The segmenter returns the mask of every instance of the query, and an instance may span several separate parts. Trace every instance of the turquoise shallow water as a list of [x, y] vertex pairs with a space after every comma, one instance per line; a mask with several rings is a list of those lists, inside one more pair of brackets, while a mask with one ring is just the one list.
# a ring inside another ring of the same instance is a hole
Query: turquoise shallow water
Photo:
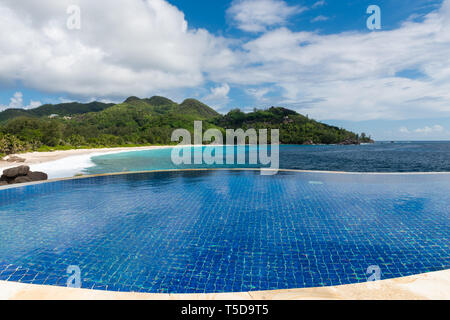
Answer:
[[[379, 143], [368, 145], [332, 146], [312, 146], [284, 145], [280, 146], [280, 168], [288, 169], [336, 171], [362, 172], [450, 172], [450, 142], [398, 142], [396, 143]], [[131, 152], [99, 156], [91, 158], [95, 165], [85, 171], [92, 174], [131, 171], [139, 171], [169, 169], [206, 168], [260, 167], [260, 165], [174, 165], [171, 160], [171, 149], [165, 149], [147, 151]], [[257, 147], [246, 147], [246, 154], [257, 152]], [[192, 153], [203, 151], [199, 148], [195, 148]], [[223, 148], [225, 157], [227, 148]]]

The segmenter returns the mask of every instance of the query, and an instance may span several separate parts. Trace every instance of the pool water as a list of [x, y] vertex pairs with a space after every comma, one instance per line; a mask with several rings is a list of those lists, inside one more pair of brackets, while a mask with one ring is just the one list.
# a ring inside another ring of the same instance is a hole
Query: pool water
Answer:
[[54, 182], [0, 190], [0, 279], [28, 283], [65, 286], [68, 278], [67, 267], [73, 265], [80, 266], [82, 287], [118, 291], [190, 293], [234, 292], [338, 285], [368, 281], [368, 266], [378, 266], [384, 279], [448, 269], [450, 265], [449, 237], [450, 233], [450, 174], [388, 175], [281, 172], [274, 176], [261, 176], [259, 171], [198, 171], [159, 172], [98, 177]]

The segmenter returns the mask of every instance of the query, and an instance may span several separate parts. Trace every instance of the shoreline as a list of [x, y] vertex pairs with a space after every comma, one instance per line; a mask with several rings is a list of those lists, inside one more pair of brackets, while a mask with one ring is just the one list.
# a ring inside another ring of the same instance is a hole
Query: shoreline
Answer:
[[[156, 146], [120, 147], [81, 149], [60, 150], [48, 151], [39, 151], [11, 154], [4, 157], [16, 156], [26, 160], [23, 162], [9, 162], [0, 158], [0, 171], [10, 168], [22, 165], [29, 166], [31, 171], [41, 171], [49, 174], [49, 180], [64, 178], [71, 178], [80, 174], [86, 175], [83, 170], [95, 165], [91, 160], [92, 157], [104, 155], [114, 154], [138, 151], [165, 149], [174, 148], [180, 145], [160, 145]], [[362, 172], [326, 170], [291, 170], [298, 171], [324, 173], [369, 174], [450, 174], [448, 171], [400, 172]], [[190, 145], [188, 146], [195, 147], [200, 145]], [[290, 171], [290, 169], [285, 169], [285, 171]], [[213, 145], [216, 146], [224, 146], [222, 145]]]
[[40, 164], [51, 162], [75, 156], [84, 156], [89, 155], [90, 157], [100, 155], [126, 152], [139, 151], [151, 150], [168, 148], [172, 148], [175, 146], [145, 146], [141, 147], [117, 147], [109, 148], [87, 149], [81, 149], [61, 150], [38, 152], [39, 151], [15, 154], [8, 155], [11, 156], [17, 156], [21, 158], [25, 159], [25, 162], [9, 162], [5, 160], [1, 159], [0, 162], [0, 169], [4, 169], [11, 167], [22, 165], [26, 165], [30, 166]]
[[[139, 151], [152, 150], [176, 147], [180, 145], [161, 145], [159, 146], [151, 146], [129, 147], [117, 147], [101, 148], [79, 149], [44, 151], [36, 151], [30, 152], [9, 154], [0, 159], [0, 169], [4, 169], [21, 165], [28, 165], [28, 166], [50, 162], [63, 159], [69, 157], [87, 155], [95, 156], [100, 155], [126, 152]], [[25, 159], [25, 162], [9, 162], [3, 159], [5, 158], [14, 156]], [[326, 146], [326, 144], [313, 144], [311, 145], [305, 144], [301, 146]], [[374, 143], [365, 143], [359, 145], [369, 145]], [[199, 146], [192, 144], [191, 147]], [[209, 145], [204, 144], [200, 146], [209, 146]], [[220, 144], [214, 146], [225, 146]], [[332, 145], [340, 145], [338, 144], [329, 144]], [[183, 147], [189, 146], [187, 145]]]
[[31, 171], [38, 171], [47, 173], [49, 179], [66, 178], [73, 177], [80, 174], [84, 176], [84, 170], [95, 165], [90, 158], [96, 156], [129, 152], [138, 151], [155, 150], [160, 149], [171, 148], [174, 146], [144, 146], [142, 147], [122, 147], [110, 148], [88, 149], [81, 149], [61, 150], [41, 152], [32, 152], [17, 154], [14, 155], [26, 160], [23, 162], [9, 162], [5, 160], [0, 160], [0, 171], [13, 167], [24, 165], [29, 166]]
[[[21, 153], [10, 154], [0, 159], [0, 169], [2, 170], [13, 167], [23, 165], [31, 166], [55, 161], [70, 157], [91, 155], [90, 157], [94, 156], [126, 152], [141, 151], [171, 148], [176, 147], [180, 145], [162, 145], [160, 146], [151, 146], [129, 147], [117, 147], [103, 148], [81, 149], [60, 150], [48, 151], [37, 151]], [[25, 159], [25, 162], [8, 162], [3, 158], [15, 156]], [[303, 145], [306, 146], [323, 146], [320, 144], [315, 144], [313, 145]], [[199, 145], [189, 145], [195, 147]], [[205, 147], [209, 145], [201, 145]], [[224, 146], [222, 145], [214, 145], [217, 146]]]

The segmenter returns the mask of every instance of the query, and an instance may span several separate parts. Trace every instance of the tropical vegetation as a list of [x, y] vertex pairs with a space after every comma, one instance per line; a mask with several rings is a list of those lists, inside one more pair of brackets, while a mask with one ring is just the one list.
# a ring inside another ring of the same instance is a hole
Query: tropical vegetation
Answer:
[[31, 110], [11, 109], [0, 112], [0, 153], [7, 154], [29, 151], [38, 151], [63, 149], [172, 144], [171, 137], [173, 129], [184, 128], [193, 133], [195, 120], [203, 120], [203, 131], [214, 127], [225, 133], [225, 129], [248, 128], [262, 129], [260, 128], [280, 129], [280, 142], [284, 144], [352, 144], [372, 142], [370, 138], [363, 133], [359, 135], [350, 131], [313, 120], [294, 111], [280, 107], [271, 107], [267, 109], [256, 109], [248, 113], [235, 108], [223, 116], [205, 104], [195, 99], [187, 99], [180, 104], [163, 97], [154, 96], [146, 99], [131, 97], [119, 104], [110, 104], [95, 102], [86, 104], [78, 103], [68, 103], [53, 105], [45, 105]]

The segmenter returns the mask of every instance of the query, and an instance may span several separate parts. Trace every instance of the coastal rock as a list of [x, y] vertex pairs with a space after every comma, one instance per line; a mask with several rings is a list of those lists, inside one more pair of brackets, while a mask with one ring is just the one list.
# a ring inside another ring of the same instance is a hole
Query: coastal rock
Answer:
[[6, 182], [8, 184], [12, 182], [15, 178], [16, 177], [11, 178], [7, 177], [4, 175], [3, 174], [0, 178], [1, 183], [2, 182]]
[[39, 181], [48, 180], [48, 175], [43, 172], [34, 172], [30, 171], [28, 166], [20, 166], [18, 167], [11, 168], [3, 171], [3, 175], [0, 178], [0, 186], [3, 186], [9, 184], [23, 183]]
[[12, 156], [8, 156], [6, 159], [7, 162], [25, 162], [26, 160], [26, 159], [13, 155]]
[[21, 183], [23, 183], [32, 182], [31, 178], [30, 178], [27, 176], [20, 176], [16, 177], [13, 181], [12, 184]]
[[347, 139], [339, 143], [339, 145], [358, 145], [361, 143], [357, 140], [353, 139]]
[[30, 171], [27, 175], [28, 178], [32, 180], [30, 181], [39, 181], [46, 180], [48, 179], [48, 175], [46, 173], [40, 172], [32, 172]]
[[3, 175], [7, 177], [8, 178], [14, 178], [18, 176], [23, 176], [27, 175], [30, 169], [28, 166], [20, 166], [18, 167], [10, 168], [3, 171]]

